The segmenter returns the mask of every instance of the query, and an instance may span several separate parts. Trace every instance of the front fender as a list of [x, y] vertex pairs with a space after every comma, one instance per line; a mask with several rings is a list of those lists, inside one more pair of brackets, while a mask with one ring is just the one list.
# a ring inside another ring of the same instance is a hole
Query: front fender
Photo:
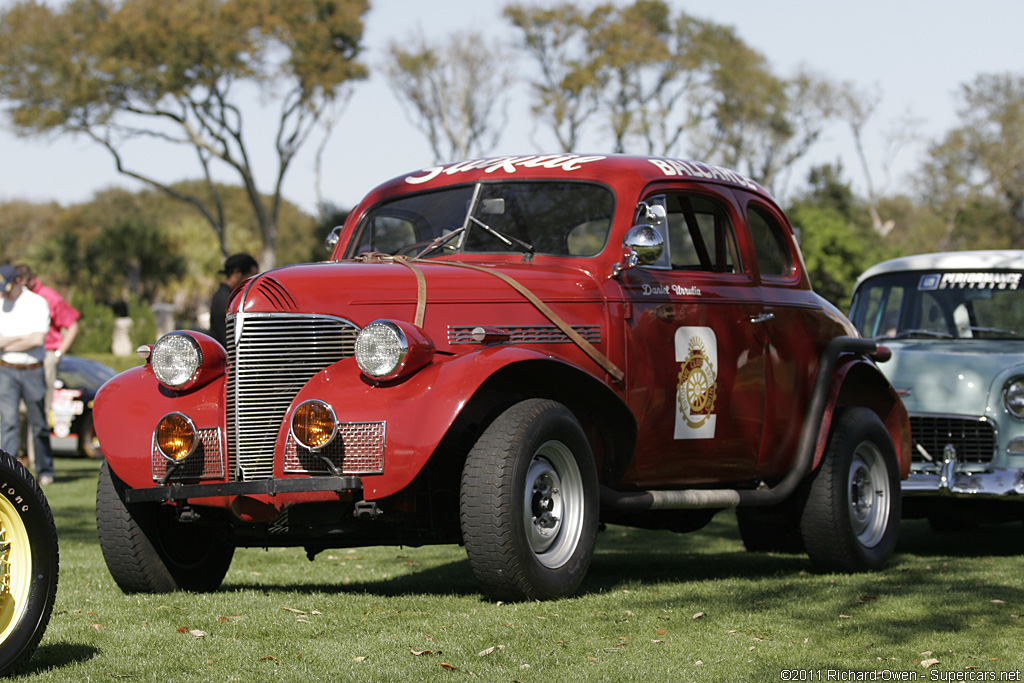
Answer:
[[223, 405], [226, 377], [222, 375], [199, 388], [188, 392], [174, 392], [160, 384], [149, 366], [145, 365], [125, 371], [108, 380], [96, 394], [93, 411], [94, 427], [102, 445], [104, 456], [113, 472], [131, 488], [148, 488], [154, 485], [152, 473], [152, 444], [153, 432], [160, 418], [172, 411], [185, 412], [199, 429], [216, 427], [224, 434], [224, 416]]
[[385, 422], [384, 474], [361, 476], [365, 500], [374, 500], [393, 495], [408, 486], [431, 458], [461, 412], [485, 382], [502, 368], [521, 362], [541, 359], [553, 363], [551, 357], [531, 350], [512, 346], [491, 346], [476, 352], [450, 357], [436, 355], [434, 361], [403, 381], [375, 385], [360, 373], [353, 358], [343, 360], [325, 369], [312, 378], [294, 398], [278, 437], [278, 452], [282, 451], [287, 437], [291, 415], [299, 404], [309, 399], [319, 399], [330, 404], [340, 422]]

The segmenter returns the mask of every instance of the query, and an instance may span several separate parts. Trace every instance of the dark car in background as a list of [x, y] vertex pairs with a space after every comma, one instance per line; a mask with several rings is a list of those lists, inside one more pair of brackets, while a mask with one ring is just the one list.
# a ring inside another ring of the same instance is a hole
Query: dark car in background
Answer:
[[55, 454], [79, 454], [94, 458], [102, 457], [99, 441], [93, 427], [92, 411], [95, 394], [102, 384], [115, 375], [116, 371], [100, 362], [77, 356], [64, 356], [60, 362], [55, 383], [52, 389], [52, 401], [50, 410], [51, 446]]

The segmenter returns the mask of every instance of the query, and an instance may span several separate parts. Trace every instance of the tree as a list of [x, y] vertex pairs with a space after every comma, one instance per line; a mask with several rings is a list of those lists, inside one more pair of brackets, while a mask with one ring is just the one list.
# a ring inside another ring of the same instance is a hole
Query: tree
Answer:
[[[331, 120], [331, 111], [353, 82], [366, 76], [365, 67], [357, 62], [368, 0], [72, 0], [53, 10], [33, 0], [24, 0], [0, 15], [0, 98], [10, 101], [9, 117], [17, 132], [27, 135], [61, 134], [84, 135], [109, 151], [119, 172], [195, 207], [215, 232], [222, 254], [227, 254], [226, 221], [216, 180], [222, 173], [237, 179], [247, 194], [260, 233], [262, 266], [274, 265], [283, 181], [297, 153], [322, 121]], [[144, 140], [190, 151], [205, 182], [206, 196], [183, 192], [161, 178], [162, 164], [153, 158], [131, 161], [129, 151]], [[262, 194], [254, 161], [254, 149], [246, 137], [259, 110], [242, 108], [242, 100], [258, 91], [264, 104], [277, 103], [272, 139], [276, 163]]]
[[502, 47], [478, 33], [453, 33], [442, 43], [432, 43], [420, 32], [402, 41], [391, 42], [385, 70], [392, 90], [409, 107], [411, 122], [426, 135], [437, 164], [484, 154], [493, 149], [507, 120], [498, 121], [493, 118], [496, 112], [503, 112], [504, 95], [511, 80], [508, 55]]
[[505, 17], [522, 32], [520, 48], [536, 62], [538, 73], [530, 85], [534, 100], [532, 107], [534, 115], [547, 124], [556, 138], [561, 151], [568, 152], [577, 150], [586, 125], [600, 109], [602, 91], [605, 85], [604, 74], [598, 69], [598, 47], [588, 37], [612, 9], [604, 4], [589, 13], [567, 1], [551, 9], [513, 3], [504, 9]]
[[930, 146], [917, 178], [919, 188], [925, 200], [943, 220], [944, 230], [934, 241], [942, 248], [961, 248], [966, 244], [979, 248], [983, 245], [1008, 247], [1019, 246], [1024, 237], [1024, 76], [1009, 74], [983, 74], [961, 88], [960, 125], [949, 131], [942, 140]]
[[819, 137], [828, 119], [835, 114], [833, 86], [828, 80], [804, 68], [788, 79], [775, 76], [763, 56], [745, 44], [731, 27], [719, 27], [715, 34], [706, 37], [715, 67], [710, 86], [713, 100], [694, 149], [698, 156], [718, 162], [752, 177], [773, 192], [782, 174], [806, 154]]
[[848, 182], [842, 180], [842, 166], [837, 164], [814, 167], [808, 175], [809, 190], [787, 209], [788, 216], [799, 231], [801, 249], [809, 277], [816, 291], [842, 310], [847, 310], [856, 279], [866, 268], [889, 256], [872, 233], [870, 213], [865, 203], [854, 195]]

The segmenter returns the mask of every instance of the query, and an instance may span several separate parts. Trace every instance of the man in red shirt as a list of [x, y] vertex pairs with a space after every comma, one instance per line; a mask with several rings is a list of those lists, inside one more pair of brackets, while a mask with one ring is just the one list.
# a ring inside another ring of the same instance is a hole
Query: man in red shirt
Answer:
[[50, 306], [50, 328], [45, 338], [44, 345], [45, 349], [44, 370], [46, 384], [45, 405], [45, 414], [49, 417], [53, 388], [61, 356], [67, 352], [78, 334], [80, 313], [65, 300], [62, 295], [53, 289], [40, 283], [30, 266], [22, 264], [16, 267], [18, 277], [27, 289], [43, 297]]

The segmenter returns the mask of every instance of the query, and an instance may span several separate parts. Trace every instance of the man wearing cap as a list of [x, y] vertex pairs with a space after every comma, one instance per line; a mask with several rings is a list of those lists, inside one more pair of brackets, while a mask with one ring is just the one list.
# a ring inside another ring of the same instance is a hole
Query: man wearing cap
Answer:
[[47, 390], [43, 367], [45, 338], [50, 326], [49, 306], [44, 298], [26, 289], [14, 266], [7, 264], [0, 266], [0, 288], [4, 292], [0, 303], [0, 449], [12, 454], [17, 454], [19, 442], [19, 401], [24, 400], [26, 407], [26, 415], [35, 453], [37, 481], [44, 486], [52, 483], [54, 474], [52, 453], [49, 442], [49, 428], [44, 405]]
[[248, 253], [238, 253], [230, 256], [225, 260], [224, 267], [219, 273], [225, 277], [211, 299], [210, 312], [210, 335], [221, 343], [226, 349], [226, 309], [231, 294], [240, 282], [258, 273], [259, 269], [257, 260]]

